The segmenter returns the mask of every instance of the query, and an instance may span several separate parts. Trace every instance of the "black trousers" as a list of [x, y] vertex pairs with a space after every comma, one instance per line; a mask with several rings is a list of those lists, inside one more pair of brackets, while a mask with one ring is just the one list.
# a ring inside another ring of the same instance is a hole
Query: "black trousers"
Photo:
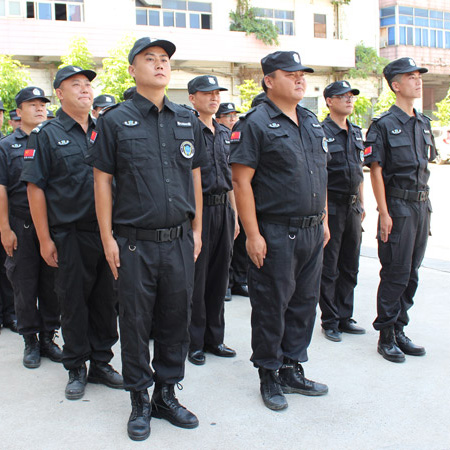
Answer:
[[10, 215], [10, 224], [17, 236], [18, 246], [11, 257], [7, 257], [5, 264], [8, 277], [13, 287], [15, 307], [19, 333], [23, 335], [52, 331], [60, 328], [60, 311], [58, 299], [54, 289], [56, 269], [47, 265], [40, 255], [39, 243], [34, 226], [31, 219], [26, 220]]
[[413, 305], [413, 298], [418, 286], [418, 271], [424, 257], [430, 228], [430, 219], [431, 207], [429, 202], [414, 202], [400, 201], [404, 203], [389, 211], [393, 222], [392, 230], [387, 243], [382, 242], [380, 238], [380, 232], [378, 224], [378, 254], [382, 267], [380, 273], [380, 282], [377, 295], [377, 317], [372, 325], [377, 330], [394, 325], [396, 329], [401, 330], [409, 323], [408, 311]]
[[189, 329], [190, 337], [190, 350], [196, 350], [203, 349], [204, 344], [214, 345], [223, 344], [225, 327], [224, 316], [224, 298], [228, 284], [229, 272], [233, 244], [235, 219], [234, 212], [229, 204], [213, 206], [204, 206], [203, 211], [202, 246], [201, 252], [195, 264], [195, 274], [194, 289], [192, 301], [192, 316]]
[[108, 362], [113, 358], [112, 346], [118, 341], [116, 304], [117, 300], [112, 273], [105, 258], [99, 232], [94, 232], [77, 230], [75, 225], [51, 228], [51, 234], [58, 251], [58, 267], [55, 283], [55, 289], [61, 306], [61, 327], [64, 340], [63, 355], [63, 365], [67, 369], [77, 368], [89, 359], [101, 362]]
[[322, 327], [326, 329], [337, 329], [340, 321], [351, 318], [353, 314], [354, 300], [354, 289], [357, 283], [362, 233], [361, 222], [361, 209], [358, 203], [354, 205], [340, 204], [329, 201], [328, 206], [328, 224], [331, 237], [324, 250], [322, 275], [321, 280], [321, 290], [319, 302], [322, 313]]
[[[123, 237], [118, 237], [121, 265], [119, 269], [118, 289], [120, 312], [119, 316], [123, 378], [125, 390], [144, 390], [152, 385], [153, 381], [174, 384], [183, 379], [186, 359], [189, 343], [188, 329], [190, 316], [194, 277], [193, 236], [189, 224], [183, 231], [183, 236], [171, 242], [131, 241]], [[154, 374], [150, 366], [150, 354], [149, 349], [150, 333], [154, 339], [154, 354], [152, 362]]]
[[10, 282], [7, 276], [5, 267], [5, 263], [7, 256], [5, 251], [2, 245], [0, 245], [0, 325], [8, 323], [16, 319], [15, 311], [14, 306], [14, 296], [12, 287]]
[[281, 225], [259, 222], [260, 231], [267, 243], [267, 254], [263, 265], [259, 270], [250, 260], [248, 278], [250, 299], [252, 307], [251, 323], [252, 327], [252, 353], [251, 360], [255, 366], [275, 370], [281, 367], [284, 357], [301, 362], [308, 361], [307, 350], [311, 340], [319, 295], [323, 255], [323, 225], [302, 229], [298, 229], [294, 239], [289, 238], [289, 227]]
[[239, 219], [240, 231], [237, 237], [234, 241], [233, 247], [233, 251], [230, 268], [229, 286], [230, 288], [236, 285], [244, 285], [248, 284], [247, 282], [248, 262], [248, 258], [246, 248], [246, 235], [243, 227]]

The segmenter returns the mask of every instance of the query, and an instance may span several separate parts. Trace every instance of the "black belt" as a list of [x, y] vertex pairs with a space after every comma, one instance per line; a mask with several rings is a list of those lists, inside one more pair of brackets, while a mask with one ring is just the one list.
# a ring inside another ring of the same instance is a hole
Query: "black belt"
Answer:
[[320, 213], [320, 214], [308, 216], [299, 217], [295, 217], [281, 216], [269, 214], [259, 214], [258, 219], [264, 222], [283, 225], [287, 226], [291, 228], [307, 228], [314, 227], [322, 223], [325, 216], [324, 213]]
[[223, 193], [221, 194], [204, 194], [203, 197], [203, 204], [207, 206], [215, 206], [225, 204], [227, 201], [227, 193]]
[[414, 201], [423, 202], [428, 200], [429, 196], [429, 191], [413, 191], [395, 188], [393, 187], [386, 187], [386, 193], [388, 196], [403, 199], [409, 201]]
[[157, 242], [166, 242], [175, 240], [182, 236], [183, 224], [175, 227], [156, 229], [151, 230], [122, 225], [114, 225], [114, 233], [119, 236], [127, 238], [133, 241], [136, 240], [152, 241]]
[[31, 217], [30, 212], [19, 209], [14, 208], [10, 208], [10, 213], [11, 215], [29, 222], [31, 223]]
[[352, 205], [356, 203], [359, 197], [358, 194], [342, 194], [331, 191], [330, 192], [329, 190], [327, 195], [329, 200], [331, 200], [340, 203]]
[[99, 232], [99, 226], [97, 221], [93, 221], [95, 222], [77, 222], [75, 223], [75, 227], [77, 231], [97, 232]]

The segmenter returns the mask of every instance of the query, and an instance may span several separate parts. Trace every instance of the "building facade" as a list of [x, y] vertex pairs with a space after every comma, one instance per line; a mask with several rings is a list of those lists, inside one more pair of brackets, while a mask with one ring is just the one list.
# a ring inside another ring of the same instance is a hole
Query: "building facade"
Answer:
[[[347, 70], [355, 65], [355, 45], [363, 40], [366, 45], [379, 48], [378, 0], [352, 0], [349, 5], [337, 5], [330, 0], [278, 0], [275, 6], [272, 0], [252, 0], [252, 6], [258, 8], [258, 14], [274, 23], [279, 31], [279, 47], [267, 46], [253, 36], [240, 32], [230, 31], [230, 11], [236, 9], [236, 0], [183, 1], [161, 0], [0, 0], [0, 53], [11, 55], [28, 65], [34, 82], [51, 94], [51, 83], [61, 55], [66, 54], [70, 40], [76, 35], [87, 38], [89, 48], [99, 69], [109, 50], [125, 35], [158, 37], [171, 40], [176, 44], [177, 50], [172, 60], [173, 75], [169, 88], [170, 99], [182, 103], [187, 103], [187, 82], [197, 74], [214, 73], [229, 91], [222, 94], [222, 100], [239, 102], [237, 86], [246, 78], [261, 80], [260, 59], [270, 52], [277, 50], [298, 50], [305, 64], [314, 68], [316, 73], [308, 78], [308, 88], [304, 104], [316, 112], [323, 106], [322, 90], [329, 82], [342, 78]], [[367, 82], [361, 90], [366, 97], [373, 98], [377, 96], [377, 83]]]

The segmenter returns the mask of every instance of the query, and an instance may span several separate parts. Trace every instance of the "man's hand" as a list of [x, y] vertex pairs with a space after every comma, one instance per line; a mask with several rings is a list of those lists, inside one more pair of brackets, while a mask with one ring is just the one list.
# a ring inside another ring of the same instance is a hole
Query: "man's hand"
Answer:
[[251, 238], [247, 237], [246, 246], [247, 252], [252, 261], [258, 269], [262, 267], [267, 253], [267, 246], [265, 240], [260, 234], [256, 236]]
[[1, 236], [1, 241], [6, 253], [9, 257], [13, 257], [13, 251], [18, 249], [17, 248], [18, 243], [17, 241], [17, 237], [14, 231], [10, 228], [2, 231]]
[[119, 279], [118, 278], [118, 268], [120, 267], [120, 263], [119, 250], [116, 240], [111, 236], [106, 242], [102, 242], [104, 250], [105, 256], [113, 275], [115, 280]]
[[202, 241], [201, 232], [195, 231], [193, 229], [194, 247], [194, 261], [196, 261], [201, 251], [202, 247]]
[[40, 248], [41, 256], [50, 267], [54, 267], [57, 268], [58, 266], [58, 256], [56, 247], [53, 240], [49, 239], [50, 240], [40, 243]]
[[330, 233], [329, 229], [328, 224], [324, 222], [323, 226], [324, 234], [323, 247], [325, 247], [329, 241], [331, 236]]
[[235, 221], [234, 236], [234, 240], [236, 239], [240, 232], [239, 219], [238, 221], [237, 212], [236, 214]]
[[366, 216], [365, 207], [364, 209], [364, 204], [361, 202], [360, 206], [362, 211], [361, 216], [361, 222], [363, 222]]
[[385, 243], [388, 242], [389, 235], [391, 232], [393, 223], [391, 218], [389, 214], [385, 213], [386, 214], [380, 214], [380, 236], [381, 240]]

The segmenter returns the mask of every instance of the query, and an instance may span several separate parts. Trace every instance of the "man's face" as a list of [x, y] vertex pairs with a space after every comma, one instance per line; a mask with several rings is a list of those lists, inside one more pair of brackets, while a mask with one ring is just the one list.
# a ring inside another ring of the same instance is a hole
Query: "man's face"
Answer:
[[414, 71], [414, 72], [403, 74], [399, 80], [392, 83], [392, 86], [396, 94], [402, 96], [403, 98], [414, 99], [422, 97], [422, 75], [418, 71]]
[[96, 107], [94, 108], [93, 108], [91, 113], [92, 117], [97, 118], [98, 118], [100, 113], [103, 108], [101, 107]]
[[274, 76], [265, 76], [264, 80], [269, 90], [271, 96], [276, 99], [277, 98], [294, 101], [298, 102], [302, 100], [305, 94], [307, 85], [304, 71], [287, 72], [279, 69], [274, 72]]
[[326, 100], [328, 108], [330, 109], [330, 112], [340, 115], [348, 116], [353, 113], [354, 105], [354, 100], [357, 98], [350, 92], [343, 94], [330, 97]]
[[189, 95], [189, 99], [196, 110], [201, 114], [205, 114], [212, 115], [216, 113], [219, 107], [220, 103], [220, 90], [214, 90], [207, 92], [198, 91], [195, 93]]
[[218, 123], [222, 124], [231, 130], [236, 122], [238, 121], [238, 114], [235, 112], [231, 112], [227, 114], [223, 114], [218, 118], [216, 119]]
[[90, 80], [83, 74], [78, 74], [70, 77], [63, 81], [56, 90], [56, 93], [63, 107], [67, 109], [74, 110], [85, 111], [89, 112], [90, 109], [93, 102], [93, 91]]
[[39, 99], [34, 99], [27, 101], [23, 102], [17, 110], [18, 117], [21, 117], [21, 122], [24, 126], [28, 127], [33, 128], [39, 124], [47, 119], [46, 102]]
[[137, 86], [158, 89], [164, 88], [169, 84], [171, 72], [171, 69], [169, 57], [165, 50], [160, 47], [149, 47], [138, 54], [134, 59], [132, 65], [129, 66], [129, 74], [135, 79]]
[[13, 129], [13, 131], [14, 131], [21, 126], [21, 120], [9, 120], [8, 123]]

